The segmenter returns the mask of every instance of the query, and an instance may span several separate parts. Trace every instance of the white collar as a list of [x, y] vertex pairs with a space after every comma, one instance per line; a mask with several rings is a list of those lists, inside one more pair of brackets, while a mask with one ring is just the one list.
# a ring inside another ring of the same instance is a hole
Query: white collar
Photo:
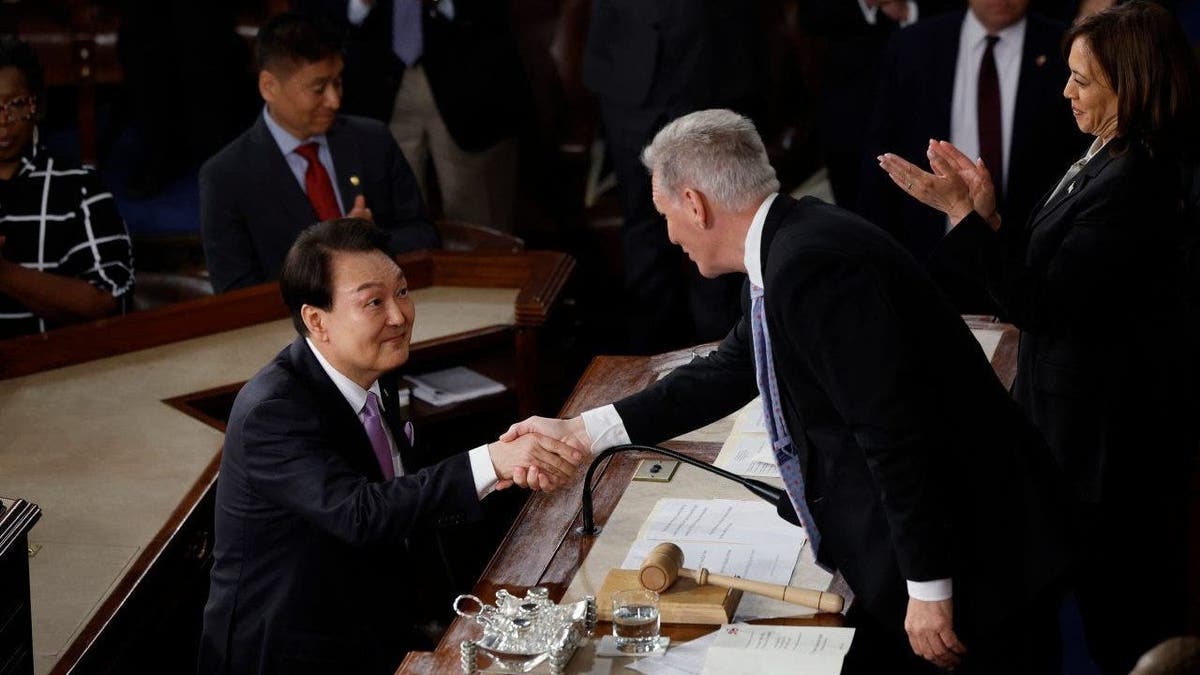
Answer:
[[747, 274], [751, 283], [763, 289], [763, 274], [761, 256], [761, 245], [765, 221], [770, 208], [777, 196], [777, 192], [767, 196], [757, 210], [750, 224], [747, 234], [744, 247], [744, 262]]
[[[983, 42], [989, 33], [972, 11], [968, 8], [962, 29], [964, 44], [973, 47]], [[1027, 19], [1023, 17], [1018, 21], [994, 34], [1000, 38], [999, 44], [1008, 45], [1017, 43], [1016, 37], [1022, 37], [1022, 44]]]
[[374, 392], [380, 403], [380, 409], [383, 410], [383, 401], [380, 386], [378, 380], [372, 383], [369, 389], [364, 389], [332, 366], [316, 347], [310, 338], [306, 337], [306, 342], [322, 368], [345, 398], [356, 415], [361, 413], [367, 401], [368, 391]]

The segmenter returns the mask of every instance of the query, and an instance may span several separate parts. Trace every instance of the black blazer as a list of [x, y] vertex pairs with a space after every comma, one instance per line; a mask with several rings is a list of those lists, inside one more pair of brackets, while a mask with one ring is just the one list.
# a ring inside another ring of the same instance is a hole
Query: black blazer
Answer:
[[[767, 318], [786, 421], [805, 474], [807, 499], [822, 537], [820, 559], [840, 569], [865, 609], [890, 628], [900, 632], [908, 599], [904, 580], [954, 579], [956, 626], [969, 641], [1020, 608], [1057, 576], [1065, 563], [1057, 471], [1050, 455], [998, 380], [972, 334], [916, 262], [889, 237], [854, 214], [811, 198], [796, 201], [779, 195], [768, 213], [762, 243]], [[678, 369], [651, 387], [615, 404], [633, 442], [658, 442], [733, 412], [757, 394], [747, 298], [744, 316], [715, 353]], [[995, 542], [1004, 542], [1004, 555], [998, 555]], [[788, 504], [780, 514], [795, 519]]]
[[627, 109], [641, 109], [671, 118], [698, 109], [730, 105], [757, 96], [766, 82], [765, 43], [761, 34], [763, 22], [757, 4], [730, 0], [709, 0], [700, 3], [687, 0], [594, 0], [583, 60], [583, 81], [603, 102]]
[[[480, 507], [466, 453], [385, 483], [362, 424], [301, 337], [297, 339], [243, 387], [235, 401], [228, 424], [216, 494], [214, 563], [201, 643], [199, 672], [228, 674], [309, 673], [393, 673], [407, 647], [406, 597], [414, 593], [405, 540], [421, 526], [452, 524], [479, 517]], [[409, 468], [410, 452], [398, 413], [394, 382], [382, 382], [385, 418]]]
[[1193, 348], [1184, 344], [1179, 172], [1152, 159], [1139, 145], [1117, 152], [1120, 140], [1108, 143], [1079, 173], [1072, 188], [1041, 205], [1025, 227], [1007, 218], [1000, 234], [994, 232], [974, 213], [947, 235], [937, 253], [940, 260], [983, 283], [1008, 318], [1022, 330], [1014, 395], [1044, 434], [1082, 501], [1135, 507], [1151, 496], [1178, 495], [1187, 474], [1181, 469], [1190, 451], [1186, 439], [1183, 383]]
[[[277, 279], [287, 253], [299, 232], [317, 221], [316, 214], [260, 114], [254, 125], [204, 164], [199, 177], [202, 234], [208, 269], [215, 291], [222, 292]], [[349, 212], [357, 195], [363, 195], [377, 225], [390, 232], [391, 253], [439, 247], [440, 239], [427, 217], [413, 174], [386, 126], [376, 121], [339, 114], [327, 137], [337, 176], [344, 214]], [[352, 176], [360, 179], [357, 186], [352, 183]]]
[[[426, 73], [439, 113], [456, 144], [465, 151], [479, 151], [515, 134], [532, 105], [510, 18], [510, 3], [506, 0], [455, 0], [453, 20], [429, 6], [423, 14], [423, 52], [420, 62]], [[406, 66], [392, 50], [392, 0], [378, 0], [360, 26], [349, 24], [346, 0], [292, 0], [293, 8], [320, 16], [346, 33], [343, 111], [389, 121], [397, 94]]]
[[[888, 151], [927, 168], [926, 150], [930, 138], [949, 139], [955, 71], [964, 12], [958, 10], [923, 20], [894, 34], [885, 53], [874, 111], [868, 130], [858, 210], [867, 219], [891, 233], [924, 262], [945, 233], [945, 215], [914, 200], [894, 185], [874, 158]], [[1062, 169], [1084, 152], [1086, 140], [1076, 129], [1068, 102], [1061, 95], [1069, 73], [1059, 46], [1065, 26], [1028, 14], [1013, 123], [1013, 136], [1009, 144], [1007, 182], [1001, 202], [1002, 214], [1023, 223], [1044, 192], [1061, 174]]]

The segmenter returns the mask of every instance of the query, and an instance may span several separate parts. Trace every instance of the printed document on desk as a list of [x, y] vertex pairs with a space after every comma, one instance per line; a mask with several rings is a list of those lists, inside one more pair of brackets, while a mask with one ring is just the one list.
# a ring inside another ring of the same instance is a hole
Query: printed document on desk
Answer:
[[761, 477], [780, 477], [780, 473], [771, 447], [762, 408], [761, 398], [756, 398], [740, 410], [737, 414], [733, 430], [725, 441], [715, 461], [714, 465], [742, 476]]
[[854, 628], [731, 624], [720, 629], [708, 650], [702, 675], [760, 675], [764, 673], [788, 673], [794, 675], [836, 675], [841, 672], [843, 661], [853, 639]]
[[789, 584], [806, 537], [804, 531], [780, 519], [772, 506], [759, 500], [695, 499], [666, 498], [659, 500], [630, 549], [622, 565], [626, 569], [638, 569], [653, 548], [664, 541], [675, 542], [684, 552], [684, 567], [691, 569], [706, 568], [712, 573], [780, 584]]

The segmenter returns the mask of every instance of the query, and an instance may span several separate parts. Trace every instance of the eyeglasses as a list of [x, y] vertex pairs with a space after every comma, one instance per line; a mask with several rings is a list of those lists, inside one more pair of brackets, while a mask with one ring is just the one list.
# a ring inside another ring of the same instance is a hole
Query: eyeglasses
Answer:
[[23, 96], [14, 98], [0, 104], [0, 123], [6, 124], [14, 122], [21, 122], [28, 121], [33, 118], [36, 112], [36, 100], [34, 96]]

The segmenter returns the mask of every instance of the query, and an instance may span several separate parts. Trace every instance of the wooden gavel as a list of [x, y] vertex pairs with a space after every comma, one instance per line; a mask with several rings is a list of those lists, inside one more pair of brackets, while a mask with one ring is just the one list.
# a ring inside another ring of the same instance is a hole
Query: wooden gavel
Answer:
[[797, 587], [755, 581], [709, 573], [707, 569], [692, 570], [682, 567], [684, 560], [683, 551], [675, 543], [665, 542], [654, 547], [640, 568], [639, 581], [645, 589], [661, 593], [665, 591], [681, 576], [695, 581], [699, 586], [710, 585], [741, 590], [826, 612], [841, 612], [845, 600], [838, 594]]

